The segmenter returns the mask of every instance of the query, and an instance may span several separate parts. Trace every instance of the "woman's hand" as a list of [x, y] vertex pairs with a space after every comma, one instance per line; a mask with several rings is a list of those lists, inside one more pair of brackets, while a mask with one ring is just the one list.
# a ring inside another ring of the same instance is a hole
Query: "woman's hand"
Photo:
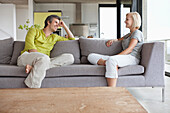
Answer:
[[106, 42], [106, 46], [109, 47], [113, 44], [111, 43], [118, 41], [118, 39], [111, 39], [113, 40], [109, 40]]

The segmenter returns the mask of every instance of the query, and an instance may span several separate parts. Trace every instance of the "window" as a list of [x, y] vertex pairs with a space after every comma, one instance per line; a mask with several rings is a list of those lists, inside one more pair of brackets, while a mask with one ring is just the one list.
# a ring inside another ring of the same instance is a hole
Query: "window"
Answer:
[[169, 4], [170, 4], [170, 0], [162, 0], [164, 1], [156, 0], [147, 0], [147, 19], [148, 17], [147, 24], [147, 30], [148, 28], [147, 35], [147, 39], [148, 41], [155, 40], [159, 40], [170, 39], [170, 12], [169, 14], [170, 9]]
[[[117, 37], [117, 10], [116, 5], [112, 4], [100, 4], [99, 7], [99, 21], [100, 25], [99, 29], [100, 33], [99, 31], [100, 35], [99, 33], [100, 38], [111, 39], [116, 39]], [[126, 18], [126, 14], [130, 12], [130, 5], [123, 5], [122, 3], [121, 8], [121, 36], [123, 36], [130, 32], [130, 30], [129, 29], [125, 27], [125, 23], [124, 22]]]
[[170, 62], [170, 12], [169, 14], [170, 9], [169, 4], [170, 4], [170, 0], [162, 0], [164, 1], [156, 0], [148, 0], [147, 3], [147, 41], [164, 41], [165, 43], [165, 57], [166, 61]]
[[130, 12], [130, 6], [122, 5], [122, 6], [121, 10], [122, 8], [121, 13], [121, 35], [122, 37], [128, 33], [131, 31], [127, 28], [126, 27], [125, 21], [126, 19], [126, 14]]
[[116, 5], [110, 4], [100, 4], [99, 7], [99, 15], [100, 17], [99, 16], [100, 23], [99, 21], [100, 25], [99, 33], [100, 38], [115, 39], [117, 38], [117, 18]]

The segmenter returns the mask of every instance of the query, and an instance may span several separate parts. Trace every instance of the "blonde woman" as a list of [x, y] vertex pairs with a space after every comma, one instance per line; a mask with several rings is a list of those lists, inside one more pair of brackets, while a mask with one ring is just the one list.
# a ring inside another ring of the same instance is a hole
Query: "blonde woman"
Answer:
[[130, 65], [135, 65], [139, 64], [140, 60], [140, 54], [141, 48], [143, 41], [143, 34], [139, 29], [141, 25], [141, 19], [140, 15], [136, 12], [131, 12], [126, 14], [126, 21], [125, 19], [126, 28], [128, 28], [130, 29], [130, 33], [127, 34], [121, 38], [117, 39], [114, 39], [107, 41], [106, 46], [109, 47], [115, 42], [118, 41], [122, 40], [122, 46], [123, 50], [119, 54], [112, 56], [103, 55], [95, 53], [91, 53], [88, 55], [88, 59], [90, 63], [97, 65], [102, 65], [106, 66], [106, 71], [105, 76], [107, 80], [108, 86], [112, 87], [116, 87], [117, 80], [118, 76], [118, 67], [122, 67]]

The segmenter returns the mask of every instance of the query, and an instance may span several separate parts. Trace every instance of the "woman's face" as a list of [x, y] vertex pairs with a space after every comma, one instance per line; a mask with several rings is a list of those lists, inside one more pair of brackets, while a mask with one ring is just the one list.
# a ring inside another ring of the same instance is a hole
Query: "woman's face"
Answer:
[[133, 21], [132, 16], [129, 14], [127, 15], [126, 16], [126, 21], [125, 19], [126, 28], [130, 28], [129, 29], [132, 27]]

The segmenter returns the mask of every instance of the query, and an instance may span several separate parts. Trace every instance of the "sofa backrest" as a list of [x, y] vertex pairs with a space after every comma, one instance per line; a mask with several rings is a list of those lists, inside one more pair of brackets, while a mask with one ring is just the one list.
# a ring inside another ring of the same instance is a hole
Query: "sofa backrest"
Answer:
[[22, 50], [24, 49], [25, 43], [26, 42], [20, 41], [15, 41], [13, 47], [13, 52], [10, 64], [15, 65], [17, 64], [17, 60], [20, 55]]
[[[73, 63], [80, 63], [80, 53], [79, 44], [78, 40], [70, 40], [68, 41], [60, 41], [55, 44], [53, 50], [51, 52], [51, 57], [54, 57], [59, 55], [63, 53], [69, 53], [73, 54], [74, 58], [75, 58], [75, 62]], [[16, 65], [17, 64], [17, 60], [20, 55], [22, 50], [24, 49], [25, 43], [24, 41], [15, 41], [14, 44], [14, 48], [10, 64]]]
[[80, 63], [80, 52], [79, 41], [77, 40], [70, 40], [68, 41], [60, 41], [55, 44], [53, 50], [51, 52], [51, 56], [50, 54], [51, 58], [52, 58], [62, 54], [63, 53], [69, 53], [73, 54], [75, 62], [74, 60], [74, 63]]
[[13, 48], [13, 42], [14, 42], [13, 38], [7, 38], [9, 39], [0, 40], [0, 64], [9, 64], [11, 60]]
[[106, 42], [109, 40], [103, 39], [105, 40], [99, 39], [92, 39], [84, 38], [80, 38], [79, 40], [80, 44], [81, 56], [82, 54], [81, 59], [81, 63], [89, 63], [87, 59], [87, 56], [91, 53], [97, 53], [105, 55], [114, 55], [119, 53], [123, 50], [122, 49], [121, 41], [115, 42], [109, 47], [106, 46]]

